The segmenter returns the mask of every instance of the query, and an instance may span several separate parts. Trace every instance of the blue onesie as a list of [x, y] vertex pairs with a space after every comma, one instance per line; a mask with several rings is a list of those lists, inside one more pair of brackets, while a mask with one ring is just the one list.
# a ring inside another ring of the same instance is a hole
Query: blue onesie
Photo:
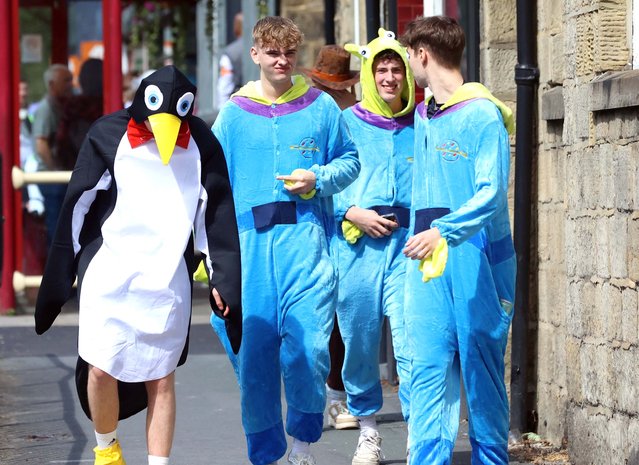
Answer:
[[[345, 357], [342, 376], [346, 390], [349, 411], [355, 416], [368, 416], [381, 409], [383, 401], [379, 369], [379, 348], [383, 318], [388, 315], [400, 382], [400, 397], [403, 415], [407, 420], [409, 413], [409, 359], [407, 352], [403, 315], [405, 267], [407, 259], [401, 254], [409, 232], [411, 187], [414, 141], [413, 119], [414, 111], [414, 81], [407, 59], [407, 52], [394, 37], [392, 32], [379, 29], [379, 36], [363, 48], [348, 43], [345, 48], [362, 59], [360, 79], [363, 95], [362, 102], [344, 111], [344, 116], [357, 147], [362, 169], [357, 180], [337, 196], [337, 217], [339, 240], [335, 241], [339, 280], [338, 321], [345, 347]], [[404, 62], [406, 73], [406, 83], [402, 95], [404, 105], [401, 111], [394, 114], [387, 103], [379, 96], [375, 83], [373, 63], [376, 56], [387, 49], [397, 52]], [[344, 239], [341, 224], [346, 210], [353, 205], [361, 208], [375, 210], [379, 215], [395, 213], [400, 226], [389, 236], [374, 238], [365, 234], [353, 244]]]
[[[243, 303], [244, 307], [242, 345], [234, 364], [239, 377], [243, 423], [247, 439], [249, 460], [256, 465], [274, 462], [285, 454], [287, 445], [282, 418], [280, 386], [283, 379], [287, 404], [286, 432], [296, 439], [307, 442], [317, 442], [322, 434], [325, 400], [325, 383], [329, 367], [328, 343], [335, 313], [337, 280], [333, 261], [329, 253], [329, 243], [335, 235], [332, 195], [342, 190], [357, 177], [360, 167], [355, 148], [338, 107], [330, 96], [305, 84], [302, 76], [294, 76], [294, 86], [273, 104], [260, 97], [255, 81], [247, 84], [223, 108], [212, 128], [226, 156], [236, 209], [242, 258]], [[308, 200], [289, 193], [276, 177], [301, 168], [316, 173], [316, 195]]]
[[423, 283], [416, 260], [407, 268], [405, 321], [408, 340], [413, 359], [411, 379], [410, 465], [450, 465], [459, 422], [460, 370], [464, 380], [469, 413], [469, 429], [473, 464], [507, 465], [508, 461], [507, 442], [509, 423], [508, 400], [504, 380], [504, 357], [514, 301], [516, 262], [510, 229], [507, 197], [510, 154], [507, 128], [512, 129], [512, 113], [480, 84], [468, 83], [459, 88], [444, 105], [429, 118], [424, 104], [418, 105], [415, 120], [415, 165], [411, 214], [411, 225], [417, 233], [436, 226], [449, 245], [447, 265], [441, 277]]

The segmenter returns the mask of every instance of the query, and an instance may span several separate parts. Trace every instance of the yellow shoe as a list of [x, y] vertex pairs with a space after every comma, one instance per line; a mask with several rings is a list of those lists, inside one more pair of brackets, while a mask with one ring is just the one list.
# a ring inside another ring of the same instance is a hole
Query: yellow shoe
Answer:
[[122, 456], [122, 451], [119, 443], [117, 439], [113, 445], [105, 449], [98, 449], [97, 447], [92, 450], [95, 452], [95, 460], [94, 465], [127, 465]]

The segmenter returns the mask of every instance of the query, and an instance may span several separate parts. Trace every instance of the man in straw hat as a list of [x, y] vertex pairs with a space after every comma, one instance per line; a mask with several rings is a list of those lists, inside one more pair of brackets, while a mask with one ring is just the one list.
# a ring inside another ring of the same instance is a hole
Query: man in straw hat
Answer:
[[[354, 86], [359, 80], [359, 72], [350, 70], [350, 55], [343, 47], [336, 45], [325, 45], [320, 49], [313, 69], [302, 68], [298, 69], [311, 79], [313, 86], [331, 95], [339, 107], [343, 110], [357, 103]], [[338, 430], [358, 428], [358, 421], [348, 410], [346, 403], [346, 394], [341, 373], [345, 355], [345, 348], [336, 316], [329, 343], [330, 369], [326, 384], [327, 388], [328, 412], [328, 425]]]

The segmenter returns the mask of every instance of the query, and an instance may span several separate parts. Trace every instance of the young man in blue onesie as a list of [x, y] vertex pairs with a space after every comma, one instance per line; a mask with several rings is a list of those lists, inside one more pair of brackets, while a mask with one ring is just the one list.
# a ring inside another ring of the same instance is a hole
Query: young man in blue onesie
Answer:
[[407, 267], [405, 317], [406, 331], [412, 358], [411, 375], [410, 464], [450, 465], [458, 428], [460, 387], [460, 372], [463, 377], [469, 413], [469, 429], [473, 465], [504, 465], [508, 463], [507, 440], [509, 424], [508, 400], [504, 380], [504, 356], [513, 307], [516, 262], [510, 229], [507, 198], [510, 152], [508, 134], [514, 127], [512, 112], [479, 83], [463, 83], [460, 64], [465, 41], [463, 30], [454, 19], [443, 17], [420, 18], [408, 24], [402, 40], [409, 50], [411, 66], [418, 86], [429, 88], [432, 93], [415, 111], [415, 158], [411, 220], [415, 234], [406, 242], [405, 255], [414, 260]]
[[414, 85], [406, 50], [396, 39], [393, 32], [379, 29], [378, 37], [365, 46], [346, 44], [345, 49], [362, 59], [360, 78], [363, 100], [343, 113], [357, 147], [362, 169], [357, 180], [337, 196], [336, 210], [339, 238], [335, 243], [335, 256], [338, 261], [339, 285], [337, 315], [346, 350], [342, 374], [347, 394], [348, 410], [359, 419], [360, 434], [352, 465], [379, 465], [381, 458], [381, 438], [377, 429], [375, 414], [382, 406], [383, 400], [379, 369], [379, 346], [384, 315], [389, 319], [400, 381], [400, 397], [404, 418], [408, 417], [409, 358], [406, 351], [403, 315], [405, 266], [406, 262], [402, 250], [408, 237], [414, 140], [413, 122], [414, 98]]
[[346, 187], [358, 176], [360, 166], [355, 148], [337, 105], [329, 95], [308, 86], [302, 76], [292, 76], [303, 34], [291, 20], [279, 17], [267, 17], [258, 21], [253, 30], [252, 60], [260, 67], [260, 79], [241, 88], [222, 109], [213, 127], [226, 156], [236, 209], [243, 266], [243, 304], [245, 308], [242, 347], [234, 363], [240, 382], [243, 426], [246, 434], [249, 460], [256, 465], [273, 464], [286, 453], [287, 444], [282, 416], [280, 386], [283, 379], [287, 404], [286, 432], [293, 438], [292, 450], [288, 456], [288, 463], [309, 465], [316, 464], [308, 446], [321, 437], [326, 396], [325, 383], [329, 367], [328, 343], [337, 301], [337, 279], [329, 248], [335, 230], [332, 196]]

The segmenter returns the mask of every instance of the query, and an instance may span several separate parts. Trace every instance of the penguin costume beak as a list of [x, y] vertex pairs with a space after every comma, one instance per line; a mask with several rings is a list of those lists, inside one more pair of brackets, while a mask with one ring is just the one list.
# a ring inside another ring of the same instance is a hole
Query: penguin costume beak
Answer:
[[149, 115], [148, 119], [160, 154], [160, 157], [164, 165], [168, 164], [174, 151], [179, 131], [182, 121], [176, 116], [169, 113], [158, 113]]
[[162, 163], [168, 165], [177, 144], [185, 148], [180, 129], [184, 129], [184, 135], [189, 137], [188, 122], [192, 115], [196, 88], [176, 67], [171, 65], [163, 67], [142, 80], [131, 105], [127, 110], [132, 119], [139, 125], [148, 120], [155, 140]]

